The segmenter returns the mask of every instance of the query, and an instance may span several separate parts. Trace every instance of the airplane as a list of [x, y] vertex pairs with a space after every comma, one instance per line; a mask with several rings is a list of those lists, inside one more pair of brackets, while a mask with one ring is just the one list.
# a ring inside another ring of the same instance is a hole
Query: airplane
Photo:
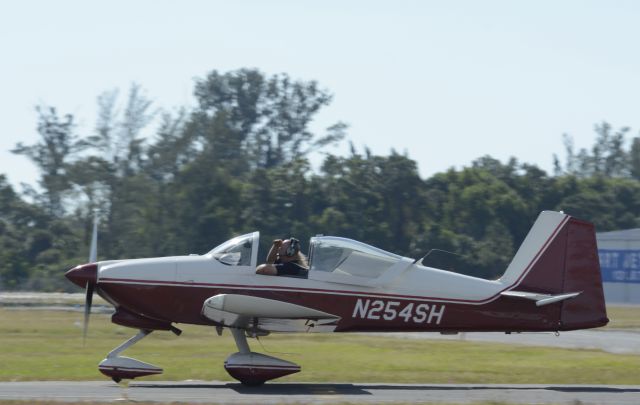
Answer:
[[215, 327], [220, 336], [225, 328], [230, 330], [239, 351], [226, 358], [224, 367], [231, 377], [248, 386], [260, 385], [267, 381], [302, 371], [295, 363], [251, 351], [247, 339], [283, 332], [439, 332], [445, 334], [464, 332], [555, 332], [600, 327], [608, 324], [593, 224], [560, 212], [542, 211], [502, 276], [496, 280], [486, 280], [426, 266], [423, 261], [397, 255], [351, 239], [332, 236], [311, 237], [309, 248], [309, 270], [306, 278], [256, 274], [259, 234], [255, 232], [236, 237], [216, 247], [206, 254], [142, 259], [97, 261], [94, 255], [89, 263], [77, 266], [65, 274], [70, 281], [86, 289], [84, 334], [85, 338], [94, 291], [116, 308], [110, 320], [115, 324], [138, 329], [137, 334], [110, 352], [98, 367], [100, 372], [116, 381], [163, 373], [162, 368], [119, 354], [154, 331], [171, 331], [179, 336], [181, 332], [174, 324], [191, 324]]

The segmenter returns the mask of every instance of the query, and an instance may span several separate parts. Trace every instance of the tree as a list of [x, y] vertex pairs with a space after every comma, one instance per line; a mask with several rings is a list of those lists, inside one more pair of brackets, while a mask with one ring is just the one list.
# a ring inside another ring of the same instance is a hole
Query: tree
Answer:
[[140, 135], [155, 116], [155, 111], [151, 111], [152, 101], [146, 97], [140, 85], [135, 83], [130, 86], [127, 102], [122, 113], [117, 108], [118, 90], [106, 91], [98, 97], [98, 121], [96, 127], [96, 133], [88, 138], [88, 142], [94, 150], [99, 152], [100, 156], [110, 164], [117, 175], [122, 177], [134, 174], [142, 166], [143, 152], [142, 147], [144, 140]]
[[98, 118], [94, 134], [86, 138], [87, 153], [70, 166], [68, 172], [68, 181], [73, 184], [75, 195], [82, 196], [85, 201], [85, 206], [76, 211], [81, 218], [87, 230], [96, 212], [102, 217], [101, 252], [111, 257], [124, 255], [128, 248], [135, 247], [134, 255], [147, 255], [151, 253], [142, 243], [132, 243], [131, 238], [138, 234], [141, 217], [132, 214], [141, 211], [146, 203], [140, 193], [149, 193], [149, 187], [140, 176], [146, 159], [143, 131], [150, 123], [156, 113], [151, 109], [152, 101], [148, 99], [141, 87], [135, 83], [130, 86], [126, 103], [121, 109], [118, 105], [118, 91], [114, 90], [102, 93], [98, 98]]
[[86, 142], [80, 139], [74, 132], [74, 123], [73, 116], [68, 114], [60, 119], [54, 107], [37, 107], [38, 119], [37, 130], [42, 140], [32, 145], [17, 144], [12, 153], [26, 156], [41, 170], [41, 178], [39, 182], [45, 193], [38, 199], [50, 214], [60, 217], [64, 214], [63, 193], [71, 187], [66, 173], [72, 159], [87, 146]]
[[[315, 81], [305, 82], [292, 80], [285, 74], [267, 77], [256, 69], [242, 69], [237, 71], [221, 74], [216, 71], [211, 72], [206, 78], [197, 82], [195, 92], [199, 107], [192, 117], [192, 129], [205, 149], [224, 160], [243, 161], [252, 168], [269, 168], [290, 163], [295, 160], [304, 158], [310, 152], [344, 138], [346, 125], [342, 123], [337, 123], [329, 127], [325, 135], [318, 137], [309, 131], [309, 125], [320, 109], [330, 103], [332, 96], [327, 92], [320, 89]], [[227, 129], [223, 132], [208, 130], [213, 127], [219, 128], [221, 121]]]
[[631, 144], [631, 148], [629, 154], [629, 166], [630, 164], [629, 170], [631, 177], [636, 180], [640, 180], [640, 137], [633, 137]]
[[614, 132], [610, 123], [604, 122], [593, 126], [597, 136], [590, 153], [585, 147], [576, 154], [573, 140], [568, 134], [563, 135], [566, 156], [564, 170], [558, 157], [554, 154], [554, 171], [556, 175], [568, 174], [581, 177], [602, 176], [610, 178], [628, 178], [634, 170], [634, 156], [633, 143], [630, 151], [625, 150], [626, 134], [630, 131], [630, 127], [623, 127]]
[[60, 270], [69, 267], [68, 263], [75, 262], [79, 251], [78, 234], [73, 232], [69, 220], [53, 217], [44, 207], [23, 201], [8, 183], [5, 175], [0, 175], [0, 289], [6, 290], [23, 289], [51, 290], [64, 287], [64, 281], [61, 277]]

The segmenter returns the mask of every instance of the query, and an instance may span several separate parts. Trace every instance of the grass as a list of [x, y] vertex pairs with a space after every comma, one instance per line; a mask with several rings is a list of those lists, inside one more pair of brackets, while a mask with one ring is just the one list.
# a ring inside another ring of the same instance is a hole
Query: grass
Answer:
[[620, 329], [640, 329], [640, 306], [607, 306], [607, 315], [611, 321], [607, 326], [607, 328]]
[[[452, 341], [409, 340], [354, 334], [280, 334], [263, 338], [264, 349], [256, 340], [250, 339], [252, 349], [296, 362], [302, 366], [302, 372], [278, 381], [422, 383], [529, 383], [552, 384], [640, 384], [640, 356], [611, 354], [592, 350], [573, 350]], [[81, 330], [82, 314], [78, 312], [0, 309], [0, 381], [52, 380], [99, 380], [105, 378], [97, 371], [97, 365], [109, 351], [134, 334], [135, 330], [111, 324], [108, 315], [92, 315], [86, 347], [82, 346]], [[219, 338], [213, 328], [179, 325], [185, 332], [180, 338], [168, 332], [155, 332], [123, 354], [163, 367], [166, 373], [143, 380], [183, 380], [187, 379], [233, 381], [221, 367], [225, 358], [237, 350], [228, 330]]]

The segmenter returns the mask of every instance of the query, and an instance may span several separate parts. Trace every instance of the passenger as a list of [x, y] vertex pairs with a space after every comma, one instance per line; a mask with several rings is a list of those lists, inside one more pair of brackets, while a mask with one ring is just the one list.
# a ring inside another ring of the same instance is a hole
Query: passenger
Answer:
[[266, 259], [266, 263], [258, 266], [256, 272], [257, 274], [270, 275], [287, 276], [308, 278], [308, 266], [306, 258], [300, 251], [300, 241], [292, 237], [283, 241], [279, 239], [274, 240]]

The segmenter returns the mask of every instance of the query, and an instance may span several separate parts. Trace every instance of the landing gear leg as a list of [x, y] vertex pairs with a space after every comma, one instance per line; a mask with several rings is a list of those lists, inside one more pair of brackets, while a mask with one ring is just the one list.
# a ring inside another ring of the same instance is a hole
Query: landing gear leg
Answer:
[[141, 329], [138, 334], [129, 339], [111, 351], [103, 361], [99, 365], [99, 371], [105, 375], [112, 378], [114, 382], [118, 383], [124, 379], [132, 379], [139, 377], [156, 374], [160, 374], [164, 371], [160, 368], [155, 366], [132, 358], [119, 356], [119, 354], [139, 341], [151, 333], [152, 330]]
[[114, 349], [107, 355], [107, 359], [110, 358], [114, 358], [118, 356], [122, 352], [147, 336], [153, 331], [150, 330], [141, 329], [138, 333]]
[[244, 330], [234, 328], [230, 328], [232, 335], [233, 336], [238, 349], [240, 354], [250, 354], [251, 352]]
[[229, 356], [224, 363], [225, 370], [234, 378], [240, 381], [243, 385], [250, 386], [260, 386], [266, 381], [298, 372], [302, 369], [298, 365], [284, 360], [258, 353], [251, 352], [246, 338], [245, 331], [240, 329], [230, 328], [239, 351]]

